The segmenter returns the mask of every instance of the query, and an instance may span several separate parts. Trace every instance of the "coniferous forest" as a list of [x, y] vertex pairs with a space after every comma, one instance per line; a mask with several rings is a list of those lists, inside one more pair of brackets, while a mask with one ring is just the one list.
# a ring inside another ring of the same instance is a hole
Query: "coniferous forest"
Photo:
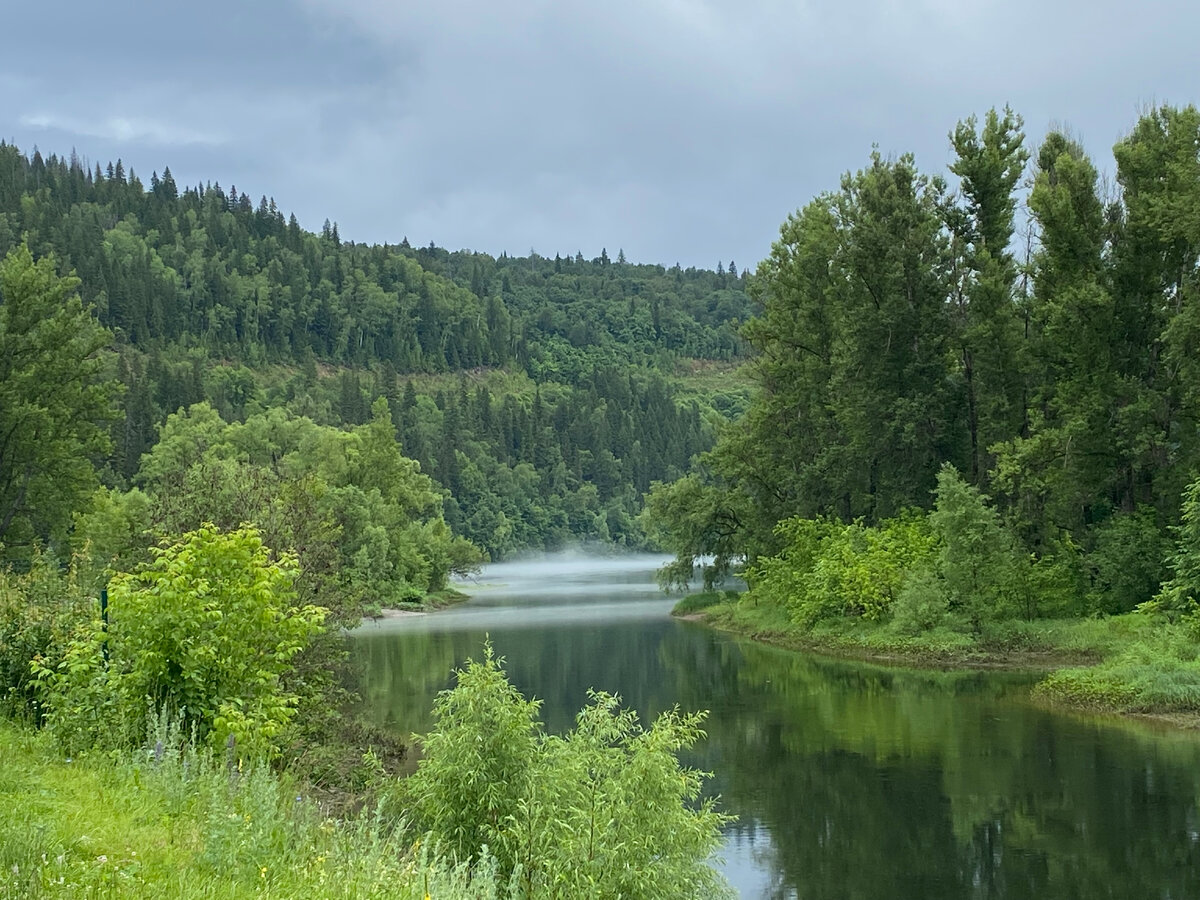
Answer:
[[[663, 585], [685, 586], [699, 570], [708, 590], [682, 602], [714, 624], [788, 646], [952, 664], [1038, 662], [1060, 667], [1033, 687], [1034, 699], [1115, 711], [1200, 716], [1200, 110], [1149, 109], [1100, 161], [1064, 130], [1033, 140], [1010, 108], [963, 120], [950, 131], [947, 171], [922, 171], [913, 156], [878, 153], [787, 218], [765, 260], [748, 270], [723, 260], [712, 270], [628, 262], [623, 251], [523, 256], [344, 241], [331, 221], [311, 233], [274, 201], [215, 184], [177, 185], [168, 167], [149, 175], [0, 143], [0, 714], [0, 748], [20, 761], [19, 789], [63, 804], [113, 791], [120, 809], [87, 812], [107, 829], [135, 821], [160, 859], [130, 891], [199, 871], [179, 896], [256, 895], [264, 885], [284, 896], [664, 896], [722, 895], [726, 886], [709, 865], [728, 820], [676, 756], [701, 738], [703, 714], [664, 713], [647, 728], [611, 694], [592, 691], [569, 736], [550, 734], [487, 643], [438, 697], [417, 775], [398, 780], [404, 745], [356, 716], [347, 632], [384, 607], [415, 608], [452, 600], [451, 577], [525, 551], [567, 546], [671, 551]], [[108, 876], [87, 845], [0, 808], [0, 887], [58, 896]], [[322, 804], [295, 797], [288, 779], [329, 792]], [[339, 801], [375, 809], [374, 817], [326, 814]], [[713, 589], [731, 573], [745, 578], [745, 593]]]
[[[155, 499], [169, 496], [179, 506], [179, 484], [215, 479], [232, 495], [238, 478], [269, 482], [314, 478], [333, 491], [361, 485], [348, 459], [339, 472], [315, 472], [318, 432], [353, 457], [357, 449], [343, 431], [388, 422], [400, 453], [419, 464], [422, 489], [435, 495], [423, 508], [490, 558], [574, 541], [640, 546], [645, 542], [637, 521], [642, 495], [654, 480], [672, 480], [713, 440], [714, 422], [745, 400], [736, 378], [726, 390], [719, 383], [745, 349], [733, 323], [748, 316], [745, 280], [734, 262], [716, 272], [626, 263], [623, 253], [525, 258], [343, 242], [327, 221], [319, 235], [302, 230], [271, 199], [257, 202], [216, 184], [180, 188], [166, 167], [146, 183], [119, 163], [87, 168], [75, 157], [24, 155], [15, 146], [0, 147], [0, 253], [21, 244], [37, 259], [50, 259], [57, 275], [68, 276], [107, 334], [103, 374], [115, 380], [107, 440], [96, 437], [89, 451], [98, 479], [83, 479], [69, 508], [44, 516], [14, 480], [0, 494], [13, 518], [0, 535], [8, 548], [56, 538], [62, 545], [73, 513], [109, 501], [130, 488], [145, 493], [154, 526], [197, 524], [201, 515], [236, 523], [245, 510], [168, 511]], [[351, 513], [344, 506], [332, 515], [341, 522], [344, 552], [360, 556], [361, 571], [397, 570], [365, 533], [351, 534], [375, 513]], [[89, 501], [82, 493], [85, 481], [118, 492]], [[254, 448], [232, 436], [246, 429], [263, 433]], [[159, 440], [186, 442], [190, 453], [171, 453]]]

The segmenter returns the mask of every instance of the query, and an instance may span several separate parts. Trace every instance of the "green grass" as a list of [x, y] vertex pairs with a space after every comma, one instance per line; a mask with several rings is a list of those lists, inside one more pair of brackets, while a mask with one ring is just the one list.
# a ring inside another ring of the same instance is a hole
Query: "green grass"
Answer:
[[472, 876], [464, 869], [450, 866], [371, 814], [350, 821], [325, 818], [316, 804], [297, 793], [293, 784], [265, 769], [242, 770], [205, 760], [195, 754], [145, 753], [132, 760], [100, 755], [74, 760], [63, 759], [47, 737], [6, 722], [0, 725], [0, 898], [240, 898], [244, 897], [317, 898], [490, 898], [498, 896], [494, 878], [484, 865]]
[[913, 635], [901, 634], [888, 625], [856, 619], [830, 619], [807, 631], [791, 621], [785, 610], [775, 605], [756, 603], [749, 594], [736, 601], [701, 594], [697, 599], [686, 598], [691, 610], [702, 610], [708, 624], [761, 641], [793, 649], [918, 666], [1007, 667], [1051, 670], [1035, 689], [1035, 697], [1047, 703], [1082, 709], [1176, 717], [1184, 725], [1200, 721], [1200, 645], [1184, 626], [1170, 626], [1151, 616], [1136, 613], [1097, 619], [1018, 620], [985, 624], [979, 632], [943, 627]]
[[700, 611], [710, 609], [718, 604], [736, 601], [737, 591], [723, 591], [711, 590], [690, 594], [684, 597], [672, 608], [672, 616], [684, 616], [693, 614]]
[[781, 646], [868, 658], [886, 658], [918, 664], [949, 665], [1001, 665], [1052, 666], [1096, 662], [1111, 657], [1152, 632], [1156, 625], [1147, 617], [1133, 614], [1102, 619], [1071, 619], [1017, 620], [985, 624], [977, 634], [963, 628], [943, 627], [908, 635], [885, 623], [877, 623], [858, 618], [824, 619], [808, 630], [792, 621], [786, 610], [774, 604], [756, 602], [750, 594], [738, 600], [703, 605], [706, 620], [713, 626]]
[[1037, 688], [1037, 696], [1054, 703], [1132, 713], [1171, 714], [1200, 714], [1200, 650], [1191, 634], [1180, 626], [1159, 625], [1157, 629], [1139, 635], [1095, 666], [1063, 669], [1048, 676]]

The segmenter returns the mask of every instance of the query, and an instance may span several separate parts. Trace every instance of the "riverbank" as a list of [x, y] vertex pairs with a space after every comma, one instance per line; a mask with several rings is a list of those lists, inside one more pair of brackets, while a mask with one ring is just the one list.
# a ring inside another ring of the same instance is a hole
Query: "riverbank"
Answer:
[[394, 607], [383, 607], [373, 610], [363, 617], [363, 622], [395, 619], [423, 615], [429, 612], [444, 609], [470, 599], [470, 595], [451, 587], [447, 587], [439, 591], [428, 593], [421, 602], [408, 603]]
[[1200, 729], [1200, 648], [1186, 630], [1137, 613], [1095, 619], [1012, 621], [987, 625], [977, 634], [945, 628], [905, 635], [888, 626], [857, 619], [828, 620], [807, 631], [794, 624], [783, 609], [722, 592], [684, 597], [673, 611], [676, 616], [786, 649], [837, 657], [922, 668], [1003, 669], [1035, 670], [1044, 674], [1032, 692], [1036, 702], [1065, 709], [1153, 718], [1180, 727]]

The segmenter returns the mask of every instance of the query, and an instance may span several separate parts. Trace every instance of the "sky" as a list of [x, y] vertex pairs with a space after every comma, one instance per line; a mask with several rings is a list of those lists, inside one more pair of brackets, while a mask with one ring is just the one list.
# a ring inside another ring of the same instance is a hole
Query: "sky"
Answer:
[[766, 257], [785, 217], [865, 163], [873, 147], [888, 156], [912, 151], [923, 171], [944, 173], [950, 158], [948, 134], [960, 119], [1008, 104], [1023, 117], [1033, 146], [1052, 127], [1068, 127], [1103, 170], [1111, 170], [1111, 147], [1150, 106], [1200, 103], [1200, 4], [1187, 0], [729, 0], [522, 0], [232, 0], [87, 3], [61, 0], [51, 21], [37, 4], [15, 4], [4, 13], [6, 38], [0, 60], [0, 136], [28, 152], [77, 154], [95, 164], [120, 158], [144, 180], [168, 166], [179, 185], [218, 182], [258, 198], [267, 194], [311, 230], [336, 220], [342, 238], [516, 254], [624, 253], [630, 261], [715, 267], [719, 260], [746, 268]]

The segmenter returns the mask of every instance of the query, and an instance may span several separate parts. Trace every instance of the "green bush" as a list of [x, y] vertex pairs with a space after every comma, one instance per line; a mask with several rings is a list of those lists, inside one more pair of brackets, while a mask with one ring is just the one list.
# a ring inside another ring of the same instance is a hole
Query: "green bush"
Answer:
[[776, 532], [787, 542], [780, 555], [760, 560], [750, 576], [755, 596], [787, 607], [795, 623], [807, 629], [824, 619], [841, 616], [860, 617], [872, 622], [887, 619], [910, 574], [929, 568], [937, 550], [937, 538], [924, 515], [913, 511], [870, 528], [859, 521], [843, 524], [825, 520], [794, 518], [781, 523]]
[[134, 573], [116, 577], [109, 588], [109, 624], [94, 620], [56, 666], [44, 661], [38, 669], [48, 688], [50, 723], [67, 748], [82, 749], [95, 744], [120, 746], [139, 739], [147, 709], [163, 710], [184, 720], [199, 736], [218, 748], [232, 740], [244, 755], [273, 752], [299, 698], [280, 684], [294, 658], [320, 629], [325, 612], [320, 607], [292, 607], [295, 561], [286, 556], [274, 564], [254, 527], [223, 533], [210, 526], [184, 535], [178, 542], [156, 550], [154, 561]]
[[40, 723], [41, 713], [38, 687], [30, 664], [36, 658], [48, 665], [57, 665], [62, 659], [73, 630], [90, 619], [94, 602], [81, 591], [74, 567], [63, 572], [53, 559], [36, 552], [26, 573], [0, 572], [0, 714], [17, 717]]
[[458, 673], [457, 687], [440, 695], [435, 705], [436, 729], [423, 739], [424, 759], [400, 790], [423, 829], [461, 863], [479, 857], [486, 847], [495, 855], [502, 875], [517, 878], [525, 896], [572, 898], [637, 896], [686, 899], [729, 895], [729, 888], [708, 862], [720, 843], [720, 826], [727, 819], [715, 811], [711, 800], [698, 803], [702, 774], [679, 766], [676, 754], [699, 739], [701, 716], [666, 712], [646, 731], [614, 696], [592, 692], [591, 703], [580, 712], [575, 730], [563, 737], [544, 734], [538, 720], [538, 701], [526, 701], [510, 683], [488, 645], [483, 662], [471, 662]]
[[1133, 513], [1113, 515], [1092, 530], [1093, 549], [1085, 558], [1091, 583], [1088, 598], [1093, 611], [1112, 614], [1128, 612], [1155, 596], [1166, 573], [1166, 562], [1171, 550], [1170, 542], [1157, 523], [1153, 510], [1144, 508]]
[[1018, 551], [1015, 538], [980, 491], [963, 480], [953, 466], [945, 464], [937, 476], [936, 507], [929, 515], [930, 521], [940, 540], [938, 567], [951, 610], [962, 613], [977, 631], [983, 622], [1015, 617], [1022, 613], [1021, 568], [1024, 563], [1023, 554]]
[[911, 636], [931, 631], [948, 623], [950, 619], [949, 603], [944, 584], [931, 567], [909, 575], [892, 608], [891, 629], [902, 635]]
[[1181, 524], [1173, 529], [1176, 539], [1175, 551], [1168, 562], [1171, 577], [1163, 583], [1161, 589], [1153, 599], [1143, 606], [1147, 613], [1164, 613], [1171, 622], [1181, 618], [1189, 623], [1194, 636], [1200, 637], [1200, 480], [1196, 480], [1184, 491]]

